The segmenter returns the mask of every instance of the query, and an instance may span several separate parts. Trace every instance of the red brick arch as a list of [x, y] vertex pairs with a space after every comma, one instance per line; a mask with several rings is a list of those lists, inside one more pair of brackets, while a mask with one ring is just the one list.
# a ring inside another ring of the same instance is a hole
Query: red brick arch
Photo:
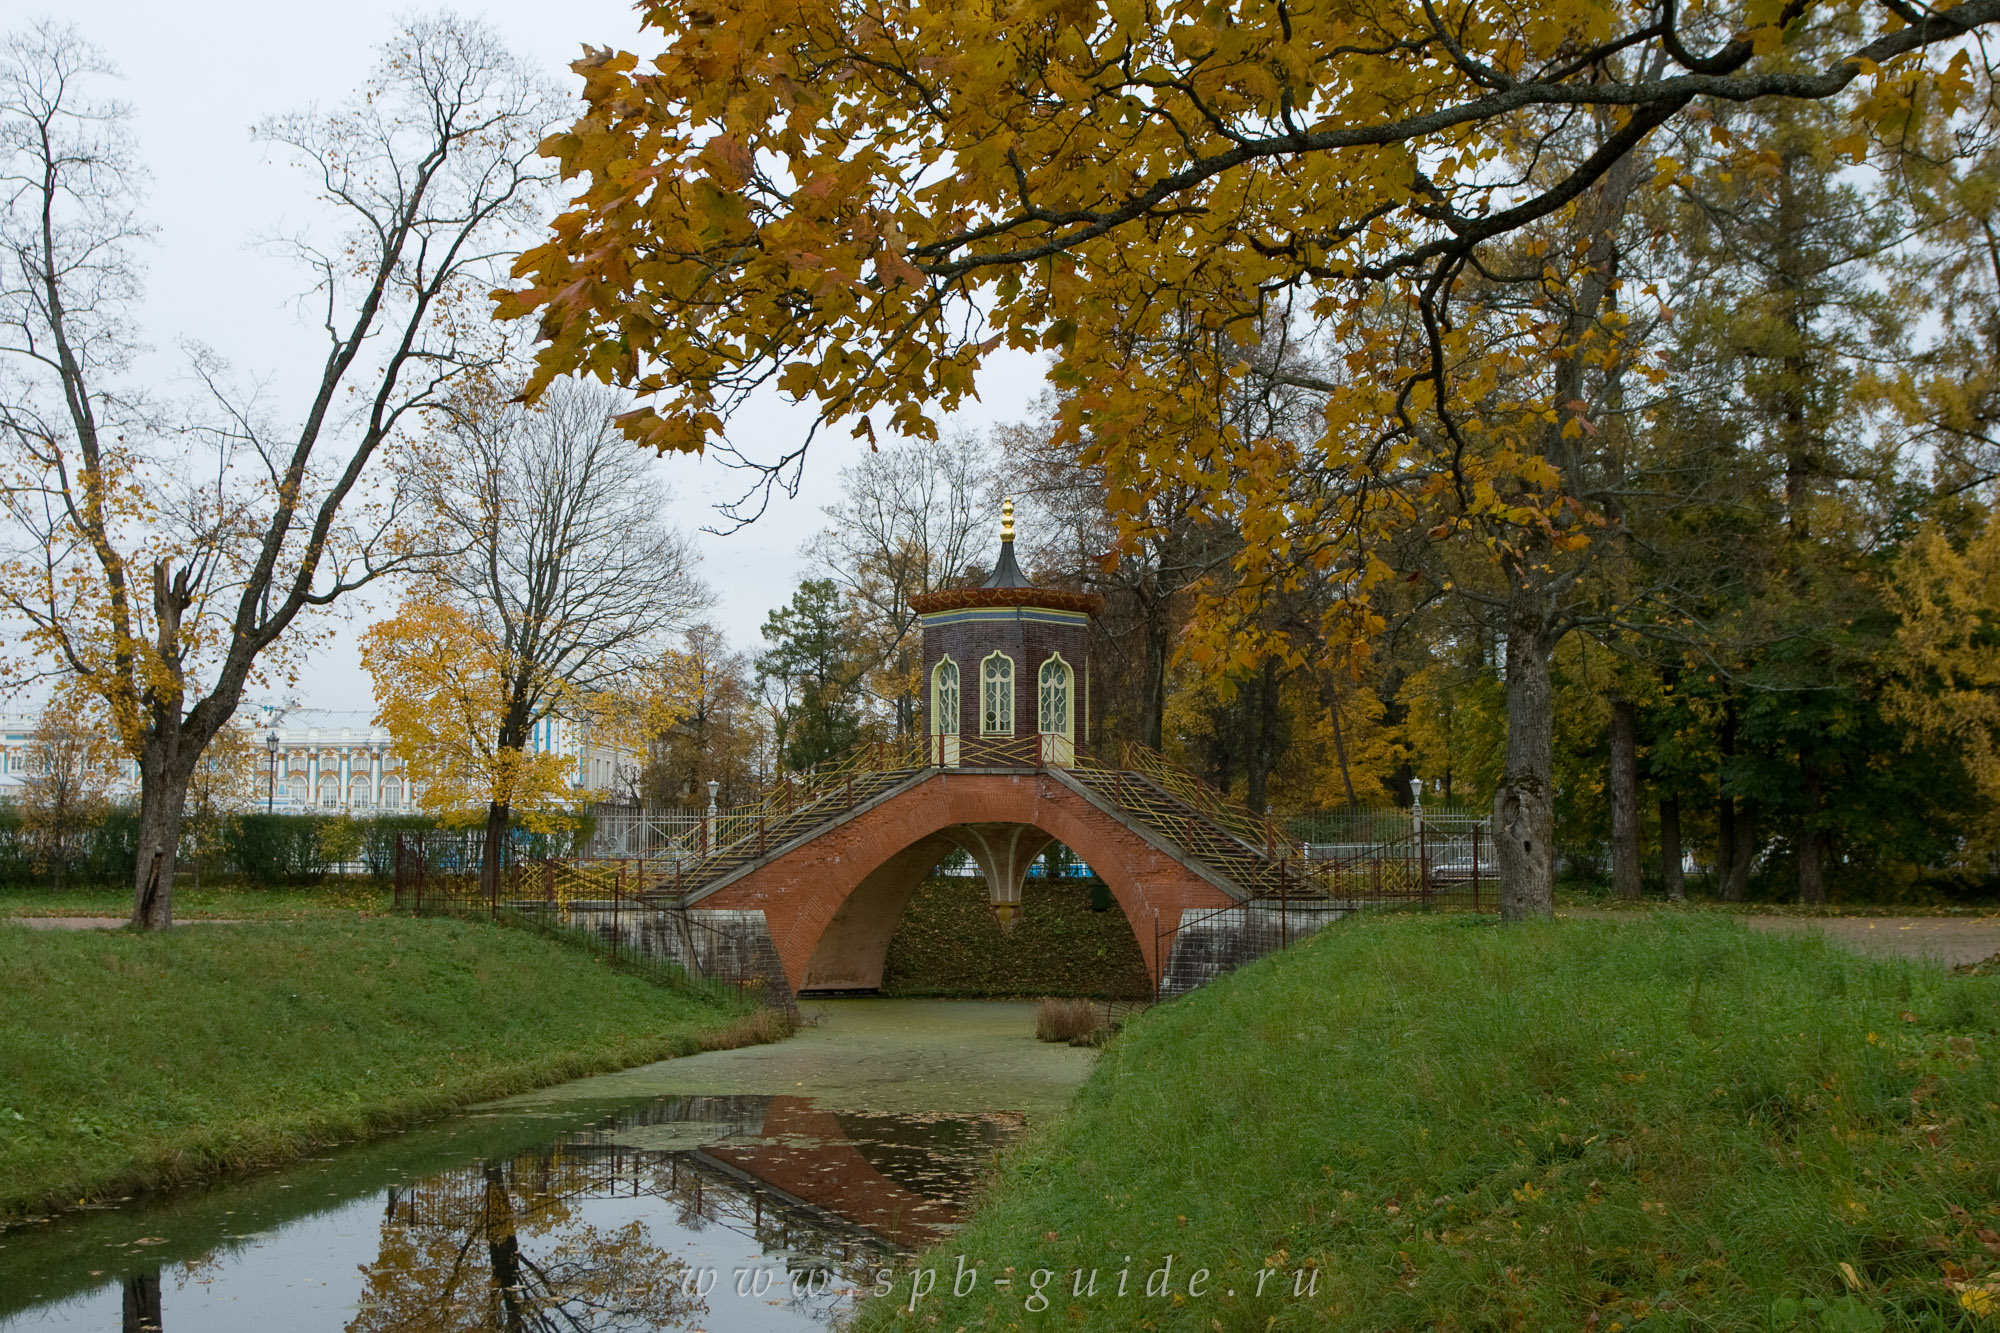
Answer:
[[1101, 876], [1130, 923], [1154, 983], [1161, 975], [1160, 939], [1178, 925], [1182, 912], [1232, 906], [1235, 898], [1139, 834], [1126, 820], [1053, 773], [939, 772], [835, 825], [808, 842], [760, 864], [696, 901], [700, 909], [761, 909], [792, 989], [878, 987], [889, 938], [918, 883], [956, 845], [949, 831], [964, 825], [1027, 825], [1072, 849]]

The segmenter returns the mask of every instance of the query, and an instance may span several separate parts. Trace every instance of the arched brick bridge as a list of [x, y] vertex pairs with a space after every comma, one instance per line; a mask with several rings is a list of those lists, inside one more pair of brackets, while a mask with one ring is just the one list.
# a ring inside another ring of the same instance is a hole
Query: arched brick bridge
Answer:
[[1175, 995], [1344, 913], [1348, 905], [1328, 896], [1295, 845], [1267, 821], [1234, 806], [1152, 753], [1130, 749], [1114, 767], [1073, 746], [1051, 763], [1033, 741], [964, 748], [949, 756], [871, 752], [783, 791], [756, 811], [726, 815], [634, 874], [621, 912], [584, 889], [562, 895], [570, 919], [708, 975], [758, 975], [783, 992], [869, 990], [880, 986], [889, 941], [917, 885], [946, 857], [961, 849], [975, 859], [1003, 928], [1018, 916], [1027, 868], [1052, 841], [1068, 846], [1100, 875], [1130, 925], [1158, 994]]

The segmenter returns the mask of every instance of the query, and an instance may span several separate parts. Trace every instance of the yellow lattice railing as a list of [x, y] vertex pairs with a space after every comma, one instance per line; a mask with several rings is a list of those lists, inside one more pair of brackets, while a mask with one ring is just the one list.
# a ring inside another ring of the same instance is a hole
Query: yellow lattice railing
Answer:
[[785, 773], [762, 801], [752, 805], [733, 807], [705, 820], [669, 845], [661, 873], [670, 873], [675, 866], [693, 865], [764, 836], [769, 828], [806, 810], [852, 792], [860, 779], [886, 773], [913, 772], [927, 765], [926, 744], [921, 736], [899, 741], [881, 742], [859, 747], [839, 761], [820, 765], [805, 773]]
[[1143, 775], [1174, 798], [1244, 843], [1246, 847], [1271, 859], [1289, 856], [1303, 860], [1303, 850], [1276, 822], [1235, 803], [1194, 774], [1147, 746], [1128, 741], [1120, 746], [1120, 764], [1125, 770]]

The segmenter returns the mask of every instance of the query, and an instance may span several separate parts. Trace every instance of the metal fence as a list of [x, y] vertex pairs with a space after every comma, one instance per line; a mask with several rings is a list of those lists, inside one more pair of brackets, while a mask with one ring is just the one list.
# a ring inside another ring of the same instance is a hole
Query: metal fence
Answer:
[[[1300, 843], [1362, 846], [1389, 843], [1413, 833], [1413, 812], [1409, 806], [1381, 805], [1356, 805], [1291, 815], [1282, 820], [1285, 829]], [[1483, 823], [1491, 812], [1481, 808], [1455, 804], [1423, 805], [1422, 822], [1437, 827], [1463, 828], [1474, 822]]]
[[638, 861], [617, 859], [579, 860], [508, 858], [488, 884], [479, 855], [484, 842], [474, 834], [453, 832], [404, 834], [396, 843], [393, 906], [415, 914], [483, 917], [527, 928], [594, 953], [612, 966], [644, 975], [661, 984], [698, 991], [722, 989], [790, 1011], [795, 1006], [773, 952], [708, 923], [699, 913], [643, 900], [634, 891], [641, 881]]
[[1280, 868], [1279, 888], [1231, 906], [1184, 914], [1170, 927], [1154, 920], [1155, 956], [1162, 960], [1157, 999], [1183, 994], [1228, 971], [1301, 940], [1330, 923], [1364, 910], [1390, 908], [1484, 912], [1499, 908], [1498, 884], [1487, 823], [1468, 814], [1441, 817], [1434, 826], [1428, 811], [1420, 825], [1384, 842], [1307, 843], [1304, 862]]

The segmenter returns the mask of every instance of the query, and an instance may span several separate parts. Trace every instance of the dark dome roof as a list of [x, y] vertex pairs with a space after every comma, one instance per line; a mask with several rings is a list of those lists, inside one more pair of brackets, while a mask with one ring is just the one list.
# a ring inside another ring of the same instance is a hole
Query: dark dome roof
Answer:
[[1011, 534], [1003, 537], [1000, 554], [992, 574], [982, 586], [988, 589], [1013, 588], [1027, 588], [1032, 586], [1018, 566], [1014, 553], [1014, 543]]

